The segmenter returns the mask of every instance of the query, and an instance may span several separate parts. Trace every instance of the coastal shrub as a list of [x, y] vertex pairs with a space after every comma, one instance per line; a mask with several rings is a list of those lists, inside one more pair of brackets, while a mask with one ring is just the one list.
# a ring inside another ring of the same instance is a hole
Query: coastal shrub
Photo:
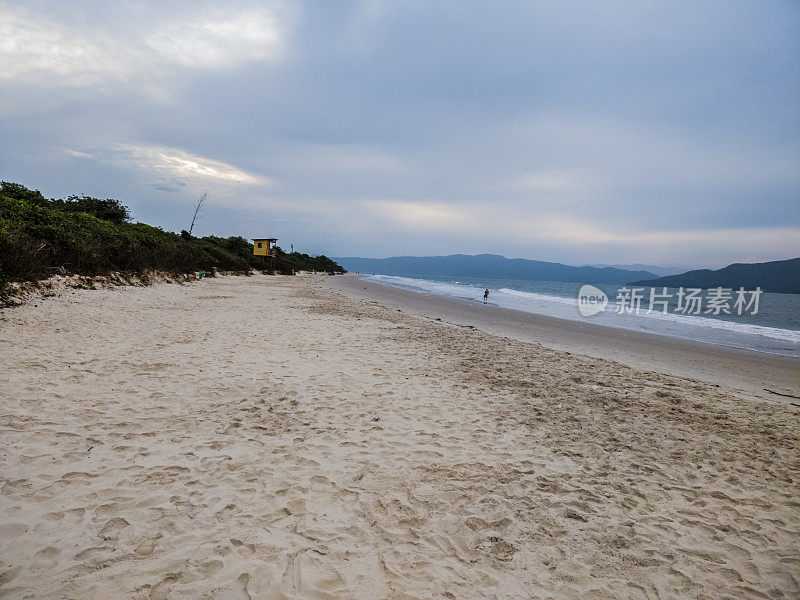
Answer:
[[130, 214], [128, 208], [115, 199], [101, 199], [85, 196], [80, 197], [76, 196], [71, 196], [64, 200], [52, 200], [52, 207], [67, 212], [80, 212], [92, 215], [100, 219], [107, 220], [118, 224], [130, 220]]
[[340, 265], [324, 255], [316, 256], [296, 252], [292, 253], [286, 253], [278, 247], [276, 255], [276, 269], [283, 274], [291, 274], [298, 271], [311, 271], [332, 273], [342, 273], [346, 271]]
[[[312, 271], [332, 273], [345, 273], [344, 269], [337, 263], [325, 256], [311, 256], [307, 254], [295, 252], [286, 254], [279, 246], [276, 250], [275, 267], [279, 273], [291, 275], [299, 271]], [[209, 241], [223, 248], [232, 254], [239, 257], [248, 262], [254, 269], [263, 270], [267, 263], [263, 256], [253, 256], [253, 245], [251, 241], [239, 236], [224, 238], [209, 236], [201, 239]]]
[[70, 196], [66, 199], [47, 199], [37, 190], [31, 190], [20, 184], [5, 182], [0, 182], [0, 196], [16, 199], [47, 208], [52, 208], [66, 212], [86, 213], [101, 219], [108, 220], [118, 224], [130, 220], [130, 213], [128, 208], [115, 199], [102, 199], [85, 196]]
[[[263, 257], [252, 256], [252, 242], [240, 236], [225, 238], [213, 236], [197, 238], [184, 231], [178, 234], [142, 223], [131, 223], [129, 209], [116, 200], [71, 196], [64, 200], [47, 199], [39, 192], [16, 183], [2, 182], [0, 186], [0, 289], [10, 281], [34, 280], [50, 276], [59, 268], [80, 275], [100, 275], [112, 271], [141, 272], [151, 270], [179, 273], [220, 270], [242, 272], [265, 268]], [[314, 257], [297, 253], [287, 254], [278, 249], [275, 266], [279, 272], [289, 274], [301, 270], [344, 272], [341, 266], [324, 256]]]

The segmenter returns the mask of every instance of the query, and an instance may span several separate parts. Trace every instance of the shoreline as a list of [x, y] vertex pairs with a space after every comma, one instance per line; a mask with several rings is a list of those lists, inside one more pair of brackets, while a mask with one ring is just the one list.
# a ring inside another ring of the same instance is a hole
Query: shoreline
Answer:
[[800, 359], [711, 344], [680, 338], [558, 318], [413, 291], [360, 279], [364, 275], [353, 273], [324, 280], [328, 289], [354, 299], [387, 305], [422, 318], [437, 319], [462, 327], [472, 327], [496, 335], [576, 354], [611, 360], [636, 368], [674, 375], [739, 389], [751, 396], [764, 400], [790, 403], [800, 397]]

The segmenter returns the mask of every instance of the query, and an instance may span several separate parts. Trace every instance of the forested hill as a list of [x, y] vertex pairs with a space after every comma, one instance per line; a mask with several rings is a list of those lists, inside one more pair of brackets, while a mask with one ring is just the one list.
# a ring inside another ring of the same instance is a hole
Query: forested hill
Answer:
[[694, 270], [682, 274], [638, 281], [634, 284], [643, 286], [658, 287], [727, 288], [753, 290], [759, 286], [764, 292], [799, 294], [800, 290], [800, 258], [749, 264], [739, 263], [733, 264], [718, 270]]
[[456, 254], [448, 256], [434, 256], [416, 257], [406, 256], [381, 259], [350, 257], [338, 257], [334, 259], [349, 270], [362, 273], [396, 275], [421, 278], [430, 277], [467, 277], [589, 283], [625, 284], [637, 279], [656, 277], [653, 273], [646, 271], [634, 271], [610, 267], [571, 266], [557, 263], [517, 258], [511, 259], [491, 254], [469, 255]]

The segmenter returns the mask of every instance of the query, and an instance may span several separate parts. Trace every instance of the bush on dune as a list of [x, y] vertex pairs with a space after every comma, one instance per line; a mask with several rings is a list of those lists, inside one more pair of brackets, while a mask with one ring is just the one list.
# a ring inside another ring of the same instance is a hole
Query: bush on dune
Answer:
[[[324, 255], [318, 256], [312, 256], [298, 252], [286, 253], [279, 246], [276, 250], [275, 267], [279, 273], [291, 275], [299, 271], [312, 271], [332, 273], [344, 273], [345, 271], [340, 265]], [[221, 238], [213, 236], [209, 236], [201, 239], [209, 241], [223, 248], [232, 254], [245, 260], [256, 270], [264, 270], [266, 263], [264, 257], [254, 256], [252, 243], [245, 238], [237, 236], [226, 238]]]
[[[185, 232], [178, 234], [142, 223], [131, 223], [129, 210], [116, 200], [71, 196], [65, 200], [47, 199], [39, 192], [14, 183], [2, 182], [0, 186], [0, 287], [11, 281], [35, 280], [48, 277], [61, 267], [72, 273], [84, 275], [99, 275], [114, 271], [139, 272], [154, 270], [176, 273], [218, 270], [249, 272], [251, 268], [264, 269], [264, 258], [252, 256], [252, 244], [243, 237], [222, 238], [213, 236], [201, 238], [194, 237]], [[304, 269], [343, 273], [342, 267], [325, 257], [311, 257], [297, 253], [287, 254], [279, 250], [275, 268], [284, 274]]]
[[278, 247], [275, 265], [278, 272], [290, 275], [298, 271], [309, 271], [335, 273], [344, 273], [345, 271], [340, 265], [324, 255], [316, 256], [296, 252], [292, 253], [285, 253]]

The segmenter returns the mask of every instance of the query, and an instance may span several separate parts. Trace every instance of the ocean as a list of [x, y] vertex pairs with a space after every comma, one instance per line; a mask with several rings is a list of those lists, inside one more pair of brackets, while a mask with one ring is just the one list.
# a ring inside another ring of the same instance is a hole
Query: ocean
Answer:
[[[489, 305], [571, 320], [584, 321], [606, 326], [646, 332], [765, 353], [800, 357], [800, 295], [790, 294], [762, 293], [758, 299], [758, 311], [755, 315], [752, 306], [738, 315], [735, 306], [736, 294], [725, 304], [732, 314], [708, 312], [708, 290], [702, 292], [703, 303], [700, 314], [682, 314], [678, 312], [678, 290], [670, 288], [662, 298], [666, 303], [666, 314], [662, 303], [650, 306], [650, 288], [643, 288], [640, 310], [621, 310], [632, 308], [625, 292], [618, 298], [621, 286], [594, 284], [608, 296], [608, 303], [604, 310], [591, 316], [583, 316], [578, 309], [578, 295], [581, 285], [573, 283], [503, 279], [433, 278], [425, 279], [375, 274], [363, 277], [368, 280], [421, 293], [449, 297], [468, 302], [483, 302], [484, 289], [490, 289]], [[658, 287], [654, 294], [662, 294], [664, 290]], [[745, 299], [749, 301], [753, 298], [748, 294]]]

